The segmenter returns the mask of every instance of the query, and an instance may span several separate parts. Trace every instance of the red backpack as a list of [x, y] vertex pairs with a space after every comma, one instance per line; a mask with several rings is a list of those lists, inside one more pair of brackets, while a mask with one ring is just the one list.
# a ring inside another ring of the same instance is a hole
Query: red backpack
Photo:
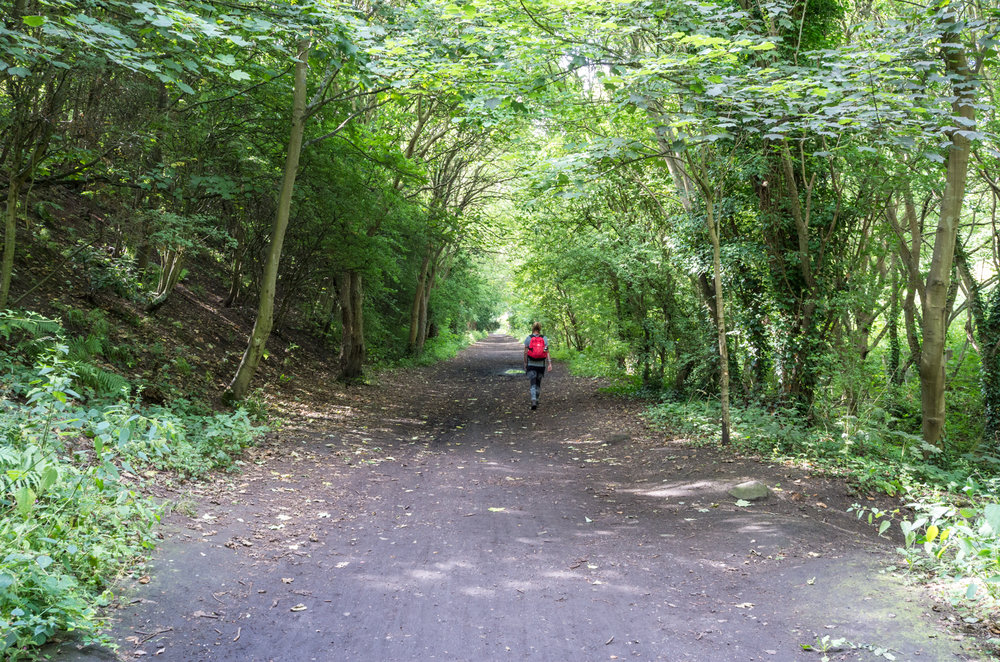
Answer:
[[539, 360], [548, 358], [548, 353], [544, 336], [531, 336], [527, 350], [528, 359]]

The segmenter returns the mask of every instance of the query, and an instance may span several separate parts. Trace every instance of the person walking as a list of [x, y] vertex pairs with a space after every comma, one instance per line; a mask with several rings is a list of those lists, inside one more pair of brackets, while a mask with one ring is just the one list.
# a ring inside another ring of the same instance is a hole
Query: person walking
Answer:
[[524, 340], [524, 367], [530, 381], [531, 410], [536, 410], [538, 405], [542, 378], [546, 372], [552, 370], [552, 363], [548, 352], [549, 348], [547, 338], [542, 334], [540, 322], [536, 322], [532, 325], [531, 334]]

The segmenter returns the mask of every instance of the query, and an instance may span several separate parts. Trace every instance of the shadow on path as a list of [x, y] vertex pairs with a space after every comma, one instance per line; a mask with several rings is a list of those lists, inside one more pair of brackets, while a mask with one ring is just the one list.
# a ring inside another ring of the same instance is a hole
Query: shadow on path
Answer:
[[[927, 599], [881, 572], [892, 549], [853, 518], [784, 497], [816, 489], [807, 476], [660, 439], [639, 425], [636, 407], [600, 394], [592, 381], [568, 377], [560, 366], [545, 379], [540, 410], [528, 409], [527, 379], [509, 372], [521, 366], [521, 347], [513, 337], [491, 336], [445, 364], [392, 376], [378, 387], [365, 387], [351, 400], [321, 412], [322, 426], [299, 430], [291, 426], [251, 455], [242, 475], [221, 478], [198, 499], [195, 517], [171, 516], [148, 583], [130, 589], [115, 619], [120, 660], [151, 656], [164, 661], [437, 660], [819, 660], [800, 647], [828, 637], [852, 642], [828, 654], [833, 660], [875, 660], [883, 648], [900, 660], [975, 659], [940, 624]], [[749, 474], [788, 488], [762, 503], [739, 509], [725, 490]], [[63, 646], [55, 661], [109, 660], [109, 652]]]

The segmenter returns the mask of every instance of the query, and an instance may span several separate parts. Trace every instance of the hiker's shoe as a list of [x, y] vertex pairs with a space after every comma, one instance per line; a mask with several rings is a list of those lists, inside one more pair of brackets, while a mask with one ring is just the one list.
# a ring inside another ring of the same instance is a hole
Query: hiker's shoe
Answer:
[[538, 405], [538, 401], [537, 398], [533, 398], [531, 402], [531, 408], [532, 410], [536, 410]]

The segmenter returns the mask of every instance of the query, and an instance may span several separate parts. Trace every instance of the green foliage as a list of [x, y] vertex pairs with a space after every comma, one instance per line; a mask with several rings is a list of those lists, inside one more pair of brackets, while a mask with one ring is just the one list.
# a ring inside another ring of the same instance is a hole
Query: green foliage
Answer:
[[126, 298], [134, 298], [143, 288], [140, 275], [136, 269], [134, 259], [125, 253], [116, 255], [108, 251], [89, 247], [77, 258], [86, 275], [88, 295], [92, 297], [98, 294], [112, 294]]
[[120, 385], [117, 403], [101, 404], [73, 391], [73, 381], [80, 381], [83, 364], [68, 357], [68, 345], [60, 341], [61, 326], [33, 315], [15, 316], [0, 316], [0, 330], [33, 334], [38, 364], [34, 371], [14, 371], [0, 402], [0, 654], [6, 660], [31, 659], [33, 649], [63, 631], [77, 631], [94, 637], [104, 622], [99, 607], [106, 602], [115, 581], [154, 545], [152, 530], [162, 508], [136, 491], [143, 468], [170, 469], [184, 476], [200, 476], [213, 469], [232, 467], [240, 450], [253, 442], [263, 429], [253, 424], [244, 408], [230, 413], [214, 413], [181, 400], [168, 407], [143, 408], [136, 398], [127, 398], [127, 384], [113, 382], [117, 375], [94, 376], [97, 381], [107, 380], [101, 391], [112, 392]]
[[984, 612], [1000, 607], [1000, 503], [997, 496], [1000, 491], [1000, 479], [980, 481], [970, 477], [962, 483], [952, 483], [949, 491], [938, 490], [912, 489], [907, 494], [910, 500], [904, 508], [889, 513], [865, 508], [856, 504], [853, 508], [859, 519], [865, 517], [883, 535], [893, 523], [898, 523], [903, 540], [901, 551], [910, 570], [942, 576], [948, 584], [953, 603], [959, 605], [976, 605], [977, 611]]
[[91, 448], [72, 446], [67, 442], [77, 425], [78, 412], [70, 399], [76, 398], [57, 351], [39, 370], [39, 375], [24, 404], [4, 400], [0, 405], [0, 432], [4, 436], [0, 452], [0, 548], [0, 616], [4, 639], [0, 643], [5, 660], [27, 656], [26, 649], [45, 642], [60, 630], [95, 631], [101, 622], [94, 607], [113, 579], [143, 550], [152, 545], [151, 527], [158, 519], [156, 506], [136, 494], [120, 478], [122, 470], [115, 454], [96, 444]]
[[0, 315], [0, 335], [4, 340], [15, 344], [19, 342], [18, 334], [22, 334], [20, 341], [26, 337], [30, 339], [36, 339], [41, 337], [58, 335], [62, 330], [61, 324], [55, 320], [48, 319], [35, 312], [25, 312], [3, 311]]
[[[968, 475], [969, 468], [962, 460], [948, 463], [935, 448], [924, 443], [920, 437], [893, 429], [890, 420], [871, 411], [863, 418], [845, 416], [820, 426], [808, 424], [796, 408], [765, 408], [757, 406], [737, 406], [732, 409], [731, 445], [738, 451], [766, 458], [822, 466], [832, 473], [843, 476], [862, 490], [874, 490], [893, 495], [901, 494], [909, 487], [923, 482], [942, 485]], [[690, 437], [695, 443], [718, 443], [720, 410], [716, 402], [691, 400], [683, 402], [665, 402], [647, 409], [646, 415], [651, 424], [674, 434]]]

